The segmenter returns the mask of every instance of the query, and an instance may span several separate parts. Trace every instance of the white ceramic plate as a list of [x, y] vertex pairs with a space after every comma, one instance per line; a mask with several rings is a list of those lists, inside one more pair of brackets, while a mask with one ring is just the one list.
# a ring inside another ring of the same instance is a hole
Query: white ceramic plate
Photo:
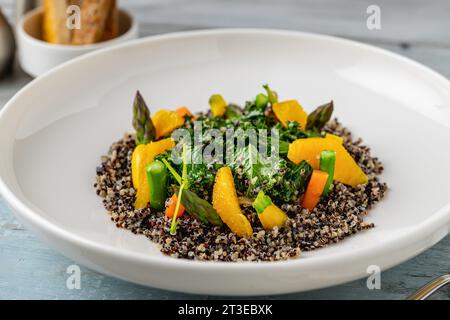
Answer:
[[[423, 66], [388, 52], [357, 43], [325, 36], [283, 31], [229, 29], [173, 34], [149, 38], [88, 55], [66, 64], [34, 81], [15, 96], [0, 114], [0, 191], [23, 222], [59, 251], [90, 268], [134, 282], [160, 288], [193, 293], [255, 295], [294, 292], [333, 285], [365, 276], [368, 266], [375, 265], [384, 270], [410, 258], [434, 244], [448, 233], [450, 221], [450, 129], [444, 118], [450, 107], [450, 85], [447, 80]], [[384, 179], [391, 186], [388, 195], [367, 217], [378, 226], [330, 247], [305, 254], [302, 259], [272, 263], [209, 263], [167, 258], [147, 239], [116, 228], [111, 222], [92, 186], [100, 156], [106, 152], [110, 144], [131, 128], [131, 104], [136, 88], [143, 92], [153, 110], [187, 105], [195, 111], [206, 108], [209, 94], [219, 92], [232, 101], [241, 102], [260, 92], [262, 83], [269, 83], [284, 98], [298, 98], [307, 110], [332, 99], [336, 102], [335, 115], [357, 135], [364, 138], [385, 165]]]

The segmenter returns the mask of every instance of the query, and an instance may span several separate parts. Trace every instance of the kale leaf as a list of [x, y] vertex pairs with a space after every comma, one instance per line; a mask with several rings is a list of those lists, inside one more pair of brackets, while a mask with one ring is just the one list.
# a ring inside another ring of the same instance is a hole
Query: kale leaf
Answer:
[[[289, 122], [286, 127], [279, 123], [270, 111], [271, 103], [254, 100], [245, 103], [244, 109], [235, 104], [229, 104], [224, 117], [213, 117], [209, 114], [200, 114], [195, 118], [186, 116], [183, 128], [189, 130], [192, 138], [191, 145], [194, 146], [194, 121], [201, 121], [204, 139], [199, 149], [193, 149], [193, 158], [202, 156], [205, 149], [211, 141], [206, 138], [206, 132], [210, 129], [217, 129], [224, 133], [227, 128], [232, 128], [236, 131], [234, 138], [243, 138], [245, 142], [243, 148], [233, 143], [234, 161], [226, 163], [232, 169], [236, 188], [238, 194], [250, 198], [255, 198], [260, 190], [270, 195], [274, 203], [281, 205], [285, 203], [295, 203], [307, 184], [312, 171], [311, 166], [305, 161], [297, 165], [287, 159], [288, 144], [298, 139], [306, 138], [315, 134], [316, 130], [321, 129], [322, 123], [328, 116], [331, 107], [320, 106], [312, 120], [312, 128], [308, 131], [302, 130], [297, 122]], [[211, 200], [215, 176], [218, 169], [225, 164], [206, 163], [202, 160], [201, 163], [189, 163], [188, 168], [188, 177], [190, 184], [190, 190], [207, 200]], [[280, 155], [269, 154], [262, 157], [257, 151], [256, 146], [252, 145], [248, 136], [242, 136], [242, 131], [236, 133], [237, 127], [247, 133], [249, 129], [259, 130], [264, 128], [269, 134], [267, 141], [267, 150], [272, 144], [271, 129], [278, 129], [280, 146]], [[166, 160], [172, 162], [171, 155], [165, 154]], [[223, 154], [225, 160], [226, 151], [224, 146]], [[179, 166], [174, 164], [174, 168], [181, 170]], [[176, 181], [172, 181], [172, 185], [176, 185]]]

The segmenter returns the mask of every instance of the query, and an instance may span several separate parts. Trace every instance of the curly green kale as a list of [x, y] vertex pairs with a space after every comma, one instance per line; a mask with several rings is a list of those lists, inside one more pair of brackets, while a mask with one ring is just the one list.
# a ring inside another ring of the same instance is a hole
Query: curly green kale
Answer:
[[[194, 146], [194, 121], [201, 121], [203, 138], [202, 144], [192, 150], [192, 158], [202, 158], [204, 150], [212, 141], [207, 135], [207, 131], [211, 129], [218, 129], [221, 133], [231, 128], [235, 130], [234, 139], [244, 139], [244, 148], [232, 144], [234, 157], [230, 164], [228, 160], [226, 165], [232, 168], [237, 194], [250, 198], [255, 198], [260, 190], [270, 195], [273, 201], [278, 205], [296, 202], [306, 186], [312, 171], [311, 166], [306, 162], [296, 165], [287, 159], [288, 145], [295, 140], [309, 137], [313, 133], [302, 130], [297, 122], [289, 122], [287, 128], [278, 122], [270, 111], [271, 104], [276, 102], [276, 93], [267, 87], [267, 93], [271, 96], [260, 94], [254, 99], [245, 103], [243, 109], [235, 104], [229, 104], [223, 117], [212, 117], [208, 114], [201, 114], [194, 118], [187, 118], [182, 128], [189, 131], [191, 138], [191, 146]], [[208, 200], [211, 199], [215, 176], [218, 169], [226, 164], [219, 163], [206, 163], [202, 160], [197, 163], [190, 163], [187, 168], [187, 172], [191, 191]], [[267, 156], [261, 156], [250, 142], [250, 138], [247, 133], [253, 130], [267, 130], [268, 134], [266, 144]], [[270, 134], [272, 129], [278, 130], [279, 148], [279, 154], [271, 155], [272, 138]], [[165, 159], [173, 164], [174, 168], [181, 170], [172, 160], [170, 155], [164, 155]], [[223, 146], [224, 161], [226, 153], [226, 146]], [[176, 186], [176, 181], [168, 182]], [[243, 130], [237, 132], [238, 128]]]

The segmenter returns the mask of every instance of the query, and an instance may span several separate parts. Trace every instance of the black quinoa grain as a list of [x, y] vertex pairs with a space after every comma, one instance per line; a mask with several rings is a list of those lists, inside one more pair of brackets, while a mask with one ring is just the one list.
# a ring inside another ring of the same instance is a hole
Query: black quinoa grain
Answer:
[[159, 245], [162, 253], [173, 257], [194, 260], [235, 261], [269, 261], [284, 260], [299, 257], [302, 251], [314, 250], [342, 240], [351, 235], [361, 231], [373, 228], [374, 224], [362, 220], [373, 206], [383, 198], [388, 186], [378, 179], [383, 170], [382, 163], [370, 154], [370, 148], [364, 145], [361, 139], [353, 139], [350, 131], [334, 119], [327, 124], [323, 131], [341, 136], [345, 147], [369, 178], [368, 184], [353, 188], [339, 183], [335, 183], [326, 202], [322, 202], [311, 212], [297, 204], [285, 204], [281, 207], [290, 216], [285, 226], [268, 231], [263, 229], [253, 209], [248, 206], [243, 206], [243, 211], [252, 223], [254, 232], [250, 239], [239, 238], [226, 227], [212, 227], [203, 225], [197, 220], [186, 214], [181, 218], [175, 236], [170, 235], [169, 230], [171, 221], [161, 212], [152, 212], [148, 207], [144, 209], [134, 209], [135, 193], [131, 180], [131, 159], [135, 144], [134, 137], [128, 133], [120, 140], [112, 144], [107, 155], [102, 157], [101, 164], [96, 170], [96, 180], [94, 184], [97, 195], [103, 198], [103, 205], [118, 228], [125, 228], [136, 234], [142, 234]]

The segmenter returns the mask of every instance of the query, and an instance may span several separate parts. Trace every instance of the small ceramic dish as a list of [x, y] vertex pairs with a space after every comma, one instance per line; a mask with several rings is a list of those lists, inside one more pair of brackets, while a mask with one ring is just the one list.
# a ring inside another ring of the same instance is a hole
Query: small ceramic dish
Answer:
[[21, 67], [30, 75], [36, 77], [59, 65], [76, 57], [95, 50], [115, 45], [138, 37], [138, 27], [136, 22], [130, 14], [123, 10], [119, 10], [119, 36], [111, 40], [89, 45], [61, 45], [48, 43], [42, 40], [42, 20], [43, 12], [41, 7], [31, 11], [22, 17], [18, 24], [17, 31], [17, 37], [19, 53], [19, 59]]

